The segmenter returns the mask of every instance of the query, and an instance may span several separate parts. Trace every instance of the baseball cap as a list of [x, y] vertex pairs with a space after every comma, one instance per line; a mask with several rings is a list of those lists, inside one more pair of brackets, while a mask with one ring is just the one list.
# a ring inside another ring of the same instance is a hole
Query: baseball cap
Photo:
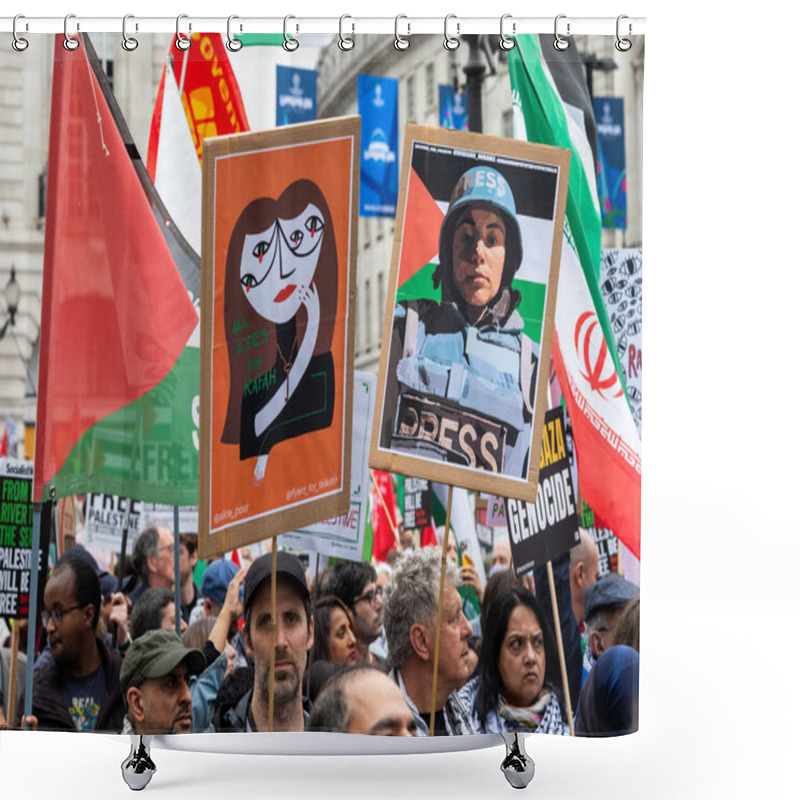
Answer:
[[591, 619], [594, 614], [603, 609], [622, 606], [639, 595], [639, 587], [627, 580], [617, 575], [612, 574], [601, 579], [587, 588], [585, 592], [585, 604], [586, 620]]
[[216, 603], [224, 604], [229, 583], [237, 573], [238, 569], [232, 561], [223, 558], [215, 561], [208, 565], [203, 575], [201, 586], [201, 595]]
[[[243, 600], [245, 613], [261, 585], [271, 580], [273, 569], [273, 554], [268, 553], [255, 560], [250, 567], [245, 579], [244, 602]], [[277, 553], [275, 572], [280, 577], [285, 577], [294, 581], [301, 596], [304, 601], [310, 600], [310, 595], [305, 578], [305, 572], [299, 558], [289, 553], [281, 551]]]
[[143, 681], [152, 678], [160, 678], [169, 674], [178, 664], [185, 660], [189, 674], [198, 674], [205, 670], [206, 666], [205, 658], [201, 650], [185, 648], [174, 629], [154, 629], [148, 631], [133, 641], [124, 657], [120, 672], [120, 682], [123, 698], [127, 695], [128, 689], [133, 686], [139, 687]]

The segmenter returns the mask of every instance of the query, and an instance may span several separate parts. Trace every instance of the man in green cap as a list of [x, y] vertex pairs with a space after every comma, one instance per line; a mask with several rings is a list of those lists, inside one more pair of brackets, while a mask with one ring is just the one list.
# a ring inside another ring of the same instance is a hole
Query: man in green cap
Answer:
[[154, 734], [192, 733], [192, 699], [188, 682], [189, 676], [201, 673], [207, 665], [201, 650], [185, 648], [174, 629], [149, 629], [132, 643], [124, 659], [120, 673], [120, 682], [123, 700], [127, 713], [124, 719], [122, 732], [131, 734], [131, 751], [121, 765], [123, 778], [131, 789], [141, 790], [148, 784], [157, 768], [150, 757], [150, 745]]
[[192, 699], [189, 686], [189, 676], [201, 673], [205, 668], [205, 658], [200, 650], [186, 648], [174, 630], [154, 629], [146, 632], [132, 643], [124, 659], [120, 674], [122, 694], [127, 712], [124, 722], [123, 733], [149, 734], [190, 733], [192, 729]]

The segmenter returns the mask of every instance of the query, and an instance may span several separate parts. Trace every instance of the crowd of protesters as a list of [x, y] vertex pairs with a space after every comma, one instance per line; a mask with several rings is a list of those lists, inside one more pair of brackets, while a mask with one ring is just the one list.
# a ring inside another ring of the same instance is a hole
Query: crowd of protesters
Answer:
[[31, 716], [24, 717], [25, 696], [19, 696], [13, 725], [42, 730], [110, 731], [145, 735], [188, 732], [321, 731], [413, 736], [515, 731], [569, 735], [573, 710], [575, 735], [615, 736], [638, 729], [638, 587], [615, 574], [598, 580], [598, 556], [592, 537], [582, 530], [580, 543], [552, 564], [568, 687], [564, 687], [557, 648], [548, 573], [542, 570], [516, 578], [506, 536], [485, 561], [488, 579], [484, 585], [473, 562], [464, 558], [452, 534], [443, 569], [440, 547], [419, 547], [406, 531], [387, 563], [341, 561], [310, 578], [299, 557], [287, 551], [269, 552], [239, 567], [225, 557], [208, 563], [196, 585], [196, 536], [180, 536], [180, 607], [175, 607], [175, 540], [168, 529], [155, 525], [139, 535], [131, 560], [133, 571], [118, 593], [116, 579], [101, 570], [90, 553], [79, 546], [62, 554], [45, 583], [38, 654], [35, 662]]

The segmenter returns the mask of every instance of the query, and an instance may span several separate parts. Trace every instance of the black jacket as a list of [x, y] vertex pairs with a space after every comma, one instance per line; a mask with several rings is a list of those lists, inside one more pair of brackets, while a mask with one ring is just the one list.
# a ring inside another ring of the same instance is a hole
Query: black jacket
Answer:
[[[75, 727], [62, 698], [62, 676], [56, 661], [51, 661], [35, 674], [33, 695], [32, 714], [38, 718], [38, 730], [75, 731]], [[97, 724], [95, 730], [119, 733], [122, 729], [125, 712], [121, 693], [119, 677], [122, 659], [118, 653], [110, 651], [100, 639], [96, 639], [105, 675], [105, 691], [98, 714]], [[19, 729], [24, 709], [24, 696], [16, 713], [15, 727]]]

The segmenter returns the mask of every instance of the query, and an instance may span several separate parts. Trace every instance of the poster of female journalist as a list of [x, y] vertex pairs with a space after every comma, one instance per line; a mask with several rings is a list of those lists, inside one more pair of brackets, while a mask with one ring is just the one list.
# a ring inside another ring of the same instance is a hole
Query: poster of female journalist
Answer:
[[203, 272], [201, 330], [200, 481], [199, 548], [202, 557], [345, 513], [350, 505], [350, 430], [352, 405], [353, 303], [360, 124], [356, 117], [287, 127], [280, 130], [215, 138], [203, 143]]
[[527, 500], [535, 499], [540, 449], [545, 402], [545, 389], [549, 363], [570, 156], [566, 150], [471, 133], [408, 125], [405, 134], [400, 198], [384, 324], [376, 416], [369, 464], [374, 467]]

